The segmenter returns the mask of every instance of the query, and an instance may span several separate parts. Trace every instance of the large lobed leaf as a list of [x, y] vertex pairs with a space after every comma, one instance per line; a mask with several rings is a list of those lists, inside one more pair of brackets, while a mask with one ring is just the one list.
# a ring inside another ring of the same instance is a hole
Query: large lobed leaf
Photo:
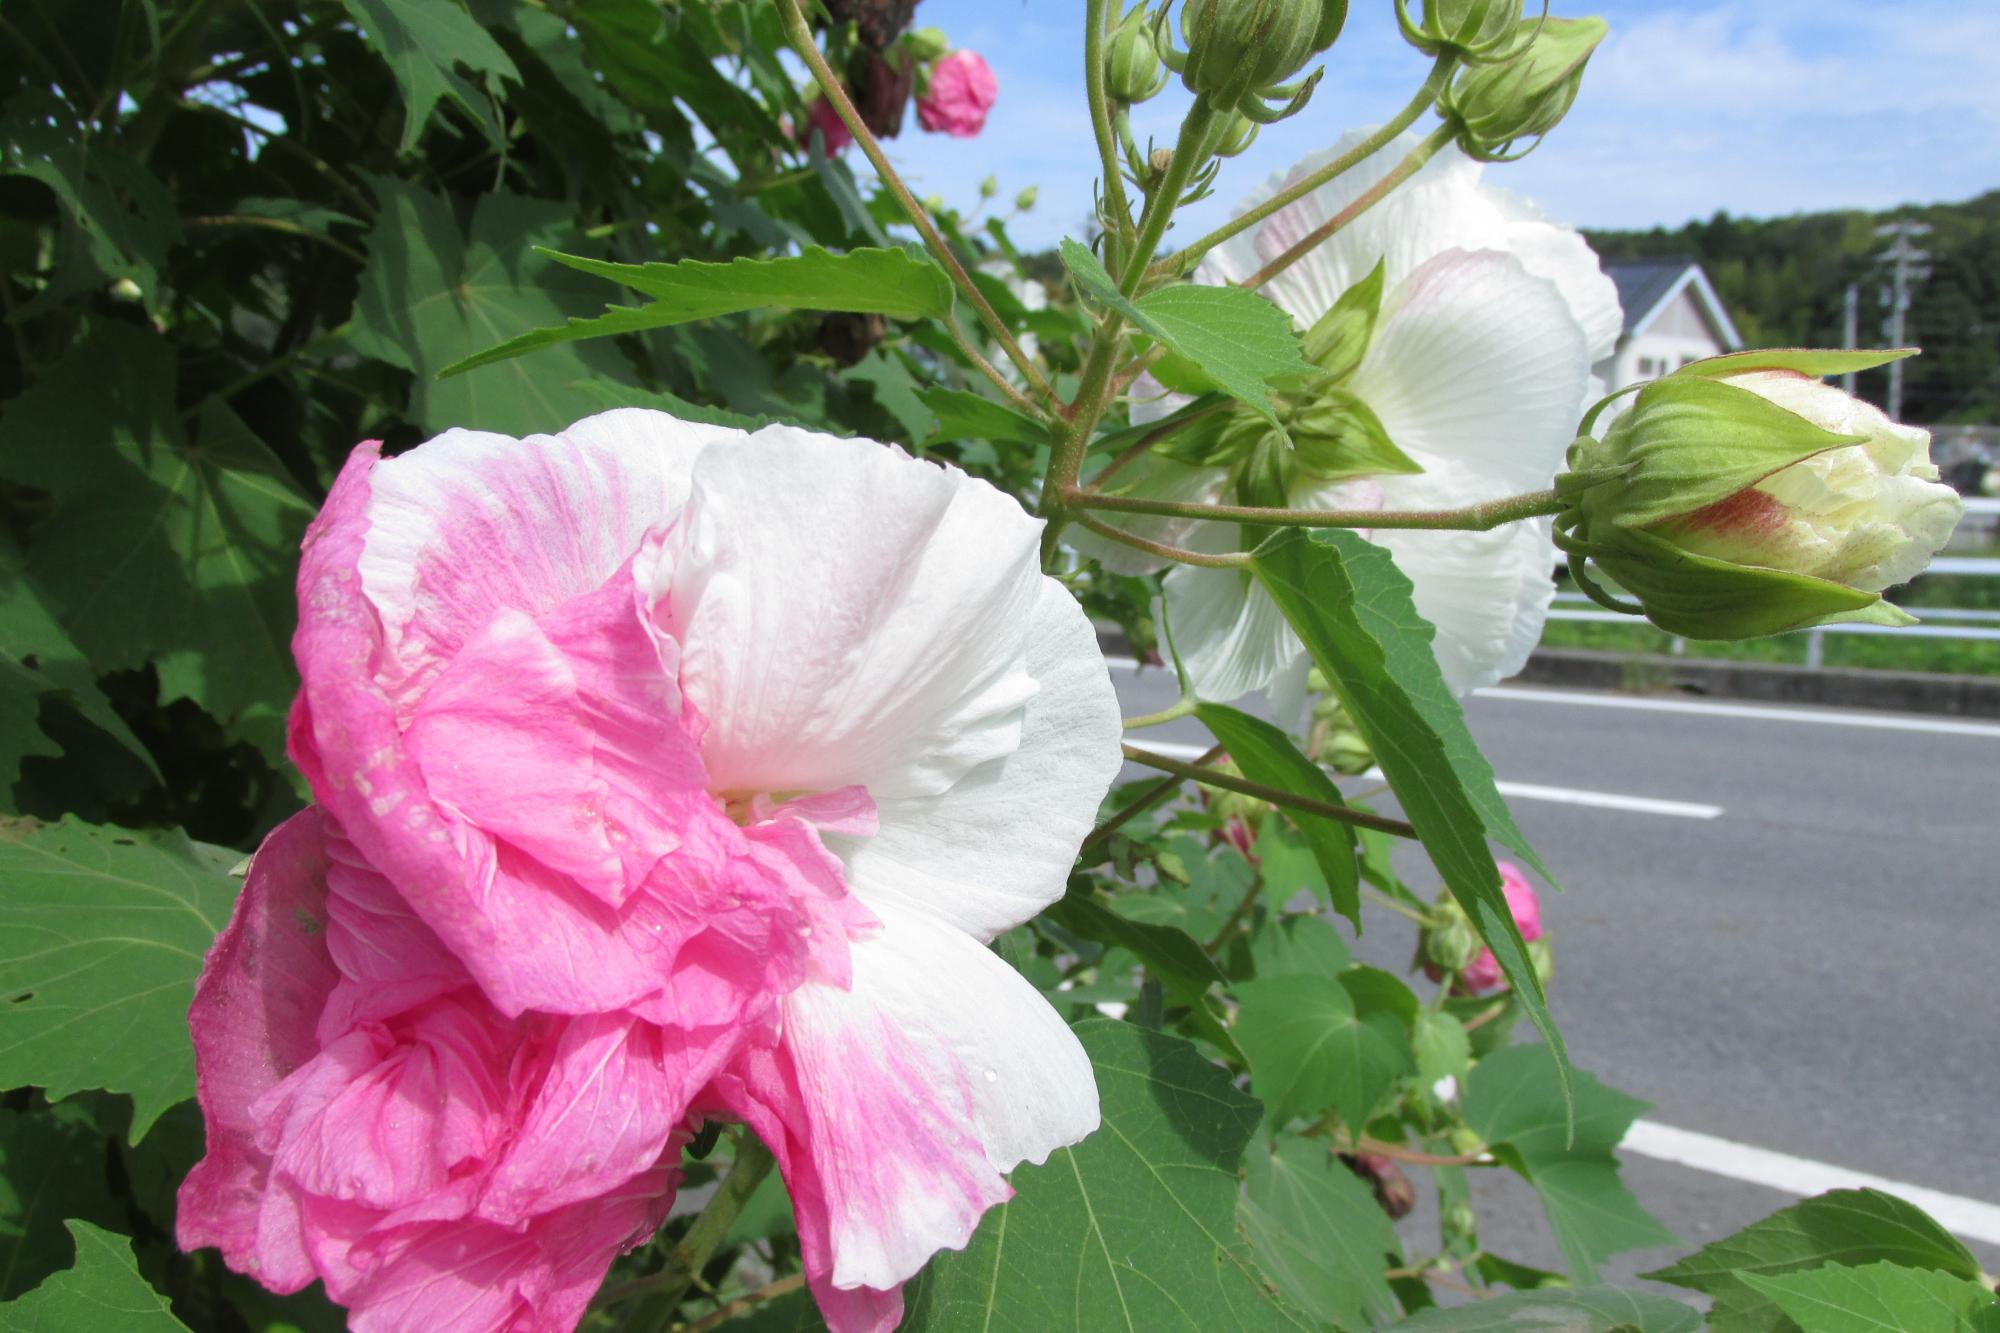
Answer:
[[1546, 1006], [1546, 998], [1506, 901], [1488, 839], [1503, 843], [1547, 878], [1547, 870], [1518, 829], [1495, 785], [1493, 771], [1467, 730], [1462, 710], [1443, 680], [1432, 650], [1433, 629], [1415, 610], [1409, 581], [1387, 551], [1346, 530], [1292, 530], [1268, 538], [1252, 555], [1252, 570], [1278, 604], [1372, 748], [1399, 801], [1454, 898], [1462, 905], [1553, 1053], [1566, 1101], [1569, 1082], [1568, 1056]]
[[24, 1297], [0, 1306], [0, 1333], [188, 1333], [187, 1327], [173, 1315], [165, 1298], [140, 1275], [129, 1239], [84, 1222], [74, 1220], [67, 1225], [75, 1240], [76, 1265], [53, 1275]]
[[[405, 116], [400, 148], [405, 154], [415, 147], [439, 100], [448, 98], [476, 121], [496, 144], [502, 137], [492, 102], [501, 94], [501, 80], [518, 81], [521, 76], [512, 61], [480, 24], [453, 0], [341, 0], [369, 44], [389, 66], [405, 99]], [[456, 70], [461, 64], [482, 80], [484, 98]]]
[[42, 1085], [53, 1100], [90, 1087], [131, 1094], [135, 1106], [129, 1139], [136, 1144], [163, 1110], [194, 1093], [194, 1061], [185, 1015], [207, 950], [228, 917], [238, 886], [227, 870], [241, 854], [192, 842], [179, 833], [139, 833], [69, 821], [45, 827], [21, 820], [0, 824], [0, 1009], [0, 1086]]
[[1015, 1198], [988, 1214], [964, 1251], [940, 1254], [906, 1290], [905, 1333], [979, 1328], [994, 1333], [1072, 1329], [1103, 1333], [1312, 1328], [1311, 1320], [1285, 1306], [1267, 1289], [1235, 1224], [1238, 1162], [1262, 1114], [1258, 1103], [1233, 1087], [1228, 1074], [1185, 1041], [1129, 1024], [1092, 1020], [1075, 1029], [1096, 1067], [1103, 1126], [1077, 1146], [1057, 1150], [1044, 1165], [1014, 1172]]
[[622, 284], [653, 298], [643, 307], [608, 307], [602, 316], [570, 319], [565, 325], [538, 328], [454, 361], [439, 373], [452, 376], [555, 344], [688, 323], [760, 308], [783, 308], [881, 314], [902, 319], [946, 316], [951, 308], [953, 291], [949, 278], [937, 266], [902, 249], [860, 249], [837, 255], [815, 246], [798, 255], [766, 259], [740, 258], [723, 264], [691, 260], [633, 265], [596, 260], [538, 248], [548, 260]]
[[1394, 1312], [1396, 1303], [1384, 1270], [1399, 1261], [1401, 1250], [1393, 1225], [1371, 1191], [1324, 1143], [1286, 1136], [1268, 1149], [1253, 1147], [1246, 1157], [1246, 1187], [1238, 1215], [1263, 1271], [1277, 1284], [1280, 1292], [1314, 1316], [1346, 1329], [1378, 1324]]
[[1778, 1306], [1805, 1333], [2000, 1333], [2000, 1305], [1982, 1284], [1933, 1270], [1906, 1268], [1886, 1261], [1858, 1266], [1831, 1265], [1772, 1276], [1744, 1275], [1747, 1285]]
[[1389, 1327], [1408, 1333], [1693, 1333], [1702, 1326], [1700, 1312], [1669, 1297], [1605, 1286], [1576, 1289], [1546, 1289], [1514, 1293], [1458, 1307], [1428, 1310]]
[[[1337, 787], [1322, 769], [1303, 754], [1280, 729], [1266, 721], [1222, 704], [1204, 703], [1196, 708], [1196, 717], [1206, 725], [1248, 779], [1337, 807], [1345, 804]], [[1296, 809], [1288, 809], [1310, 848], [1336, 909], [1360, 930], [1359, 886], [1360, 878], [1354, 825]]]
[[1241, 1002], [1233, 1033], [1249, 1062], [1255, 1091], [1268, 1104], [1274, 1124], [1334, 1109], [1351, 1133], [1359, 1134], [1397, 1079], [1413, 1071], [1409, 1035], [1396, 1014], [1362, 987], [1348, 988], [1343, 977], [1294, 975], [1269, 977], [1240, 983], [1234, 988]]
[[1980, 1267], [1966, 1247], [1918, 1208], [1889, 1194], [1870, 1189], [1831, 1191], [1788, 1207], [1668, 1267], [1642, 1276], [1699, 1291], [1712, 1296], [1711, 1327], [1718, 1333], [1775, 1333], [1788, 1327], [1784, 1311], [1770, 1295], [1745, 1279], [1793, 1273], [1831, 1263], [1858, 1266], [1881, 1262], [1934, 1271], [1967, 1280], [1978, 1280]]

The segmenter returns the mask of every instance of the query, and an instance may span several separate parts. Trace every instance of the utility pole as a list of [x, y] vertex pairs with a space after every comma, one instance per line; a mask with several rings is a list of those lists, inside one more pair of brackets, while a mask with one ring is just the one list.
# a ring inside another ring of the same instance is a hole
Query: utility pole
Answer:
[[[1905, 319], [1910, 303], [1910, 286], [1929, 277], [1928, 253], [1915, 247], [1914, 238], [1928, 234], [1933, 230], [1930, 225], [1908, 220], [1900, 220], [1876, 227], [1875, 236], [1892, 238], [1890, 247], [1879, 257], [1892, 265], [1890, 313], [1884, 324], [1890, 347], [1905, 346]], [[1902, 413], [1903, 363], [1899, 360], [1890, 363], [1887, 411], [1892, 420], [1900, 421]]]
[[[1858, 316], [1859, 294], [1858, 284], [1851, 283], [1845, 288], [1843, 310], [1843, 347], [1852, 350], [1858, 346]], [[1842, 390], [1850, 396], [1854, 395], [1856, 387], [1856, 373], [1851, 370], [1842, 374]]]

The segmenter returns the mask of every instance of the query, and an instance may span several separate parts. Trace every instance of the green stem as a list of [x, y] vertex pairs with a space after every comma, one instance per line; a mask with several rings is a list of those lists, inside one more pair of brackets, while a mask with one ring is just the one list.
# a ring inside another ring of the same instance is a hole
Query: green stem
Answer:
[[1069, 510], [1065, 515], [1083, 527], [1108, 539], [1172, 562], [1206, 568], [1248, 569], [1251, 556], [1246, 552], [1212, 553], [1198, 552], [1150, 540], [1102, 521], [1081, 510]]
[[793, 47], [812, 72], [820, 88], [876, 170], [879, 178], [897, 199], [924, 242], [1031, 387], [1042, 399], [1053, 401], [1053, 392], [930, 220], [927, 213], [894, 170], [872, 132], [863, 121], [841, 83], [820, 52], [798, 0], [782, 0], [778, 10]]
[[1566, 506], [1553, 488], [1457, 508], [1433, 510], [1347, 510], [1230, 505], [1106, 495], [1069, 486], [1057, 498], [1068, 507], [1263, 526], [1486, 531], [1510, 522], [1558, 513]]
[[[1140, 814], [1151, 808], [1181, 786], [1185, 778], [1171, 774], [1152, 786], [1091, 831], [1080, 846], [1080, 854], [1089, 852], [1111, 836], [1121, 827]], [[1224, 747], [1218, 743], [1194, 761], [1194, 767], [1206, 766], [1222, 755]]]
[[1252, 290], [1258, 289], [1388, 195], [1422, 167], [1433, 156], [1455, 138], [1456, 130], [1451, 123], [1440, 125], [1386, 175], [1348, 205], [1241, 283], [1242, 287]]
[[1129, 731], [1160, 725], [1193, 715], [1198, 705], [1198, 700], [1190, 696], [1186, 696], [1167, 708], [1152, 713], [1124, 719], [1123, 728]]
[[1361, 889], [1379, 904], [1406, 917], [1421, 926], [1429, 924], [1425, 914], [1368, 885], [1363, 884]]
[[1182, 123], [1171, 161], [1161, 179], [1149, 194], [1141, 220], [1139, 236], [1120, 282], [1120, 292], [1129, 297], [1135, 293], [1167, 228], [1192, 175], [1201, 165], [1217, 115], [1205, 97], [1197, 97]]
[[1156, 276], [1179, 276], [1190, 272], [1211, 249], [1341, 176], [1388, 145], [1433, 105], [1446, 87], [1457, 62], [1457, 53], [1448, 51], [1439, 55], [1428, 78], [1410, 102], [1391, 120], [1347, 152], [1258, 205], [1242, 213], [1154, 266]]
[[237, 394], [272, 375], [288, 369], [302, 359], [332, 342], [336, 342], [346, 337], [352, 329], [352, 321], [348, 321], [293, 349], [269, 361], [199, 400], [183, 413], [184, 418], [192, 420], [209, 401], [226, 402]]
[[1117, 249], [1127, 238], [1131, 227], [1129, 208], [1125, 195], [1105, 77], [1105, 36], [1114, 4], [1122, 4], [1122, 0], [1088, 0], [1086, 8], [1085, 60], [1086, 86], [1089, 108], [1103, 175], [1103, 192], [1108, 222], [1106, 256], [1115, 269]]
[[738, 1140], [734, 1165], [681, 1241], [674, 1248], [666, 1271], [602, 1291], [595, 1304], [610, 1305], [637, 1295], [647, 1297], [627, 1319], [624, 1326], [628, 1333], [649, 1333], [662, 1328], [721, 1244], [745, 1204], [776, 1163], [772, 1153], [747, 1131]]
[[1404, 821], [1321, 801], [1214, 770], [1185, 763], [1129, 745], [1124, 745], [1121, 750], [1128, 761], [1193, 780], [1202, 784], [1254, 797], [1279, 806], [1411, 839], [1417, 836], [1413, 826]]

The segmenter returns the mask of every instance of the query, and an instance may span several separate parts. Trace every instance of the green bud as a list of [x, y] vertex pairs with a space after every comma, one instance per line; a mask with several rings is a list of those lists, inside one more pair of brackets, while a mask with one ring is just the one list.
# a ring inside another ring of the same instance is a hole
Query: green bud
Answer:
[[1448, 1245], [1468, 1245], [1476, 1243], [1479, 1229], [1477, 1215], [1469, 1204], [1458, 1200], [1445, 1209], [1441, 1218], [1441, 1229]]
[[941, 195], [931, 194], [924, 197], [921, 201], [927, 211], [934, 214], [942, 213], [945, 209], [945, 202]]
[[991, 198], [998, 193], [999, 184], [996, 176], [990, 175], [981, 182], [979, 189], [981, 199]]
[[1115, 100], [1129, 105], [1151, 100], [1165, 85], [1169, 75], [1153, 41], [1151, 17], [1142, 2], [1125, 15], [1112, 33], [1107, 46], [1105, 71], [1107, 92]]
[[1027, 186], [1017, 194], [1014, 205], [1017, 210], [1024, 212], [1031, 210], [1035, 206], [1038, 196], [1038, 186]]
[[1458, 1125], [1450, 1131], [1448, 1138], [1454, 1152], [1463, 1155], [1469, 1155], [1482, 1151], [1485, 1146], [1477, 1132], [1464, 1125]]
[[1232, 112], [1224, 120], [1216, 137], [1213, 152], [1217, 158], [1232, 158], [1239, 155], [1249, 147], [1256, 137], [1260, 127], [1256, 122], [1239, 112]]
[[1504, 59], [1518, 51], [1519, 44], [1528, 38], [1522, 33], [1523, 0], [1423, 0], [1421, 25], [1411, 20], [1405, 0], [1397, 0], [1398, 21], [1406, 40], [1433, 58], [1448, 51], [1456, 53], [1461, 60], [1478, 61]]
[[1286, 86], [1314, 57], [1332, 45], [1345, 21], [1348, 0], [1185, 0], [1180, 21], [1186, 52], [1162, 52], [1169, 65], [1179, 71], [1187, 88], [1221, 111], [1259, 106], [1258, 99], [1299, 99], [1304, 89]]
[[1424, 959], [1445, 972], [1455, 973], [1464, 969], [1477, 957], [1484, 946], [1473, 926], [1456, 903], [1448, 899], [1440, 904], [1431, 924], [1423, 932], [1421, 946]]
[[1440, 103], [1440, 110], [1457, 125], [1459, 146], [1470, 156], [1485, 162], [1512, 155], [1512, 145], [1523, 140], [1537, 140], [1561, 122], [1576, 98], [1587, 61], [1609, 29], [1601, 19], [1522, 21], [1518, 30], [1540, 29], [1526, 48], [1506, 60], [1462, 70]]
[[1526, 942], [1526, 951], [1530, 962], [1540, 984], [1545, 988], [1552, 982], [1554, 975], [1554, 964], [1552, 951], [1549, 941], [1545, 936]]
[[941, 30], [935, 27], [924, 27], [910, 30], [903, 35], [900, 41], [918, 65], [931, 65], [950, 51], [950, 41]]
[[[1579, 587], [1608, 602], [1583, 563], [1615, 580], [1659, 627], [1694, 639], [1750, 638], [1838, 620], [1907, 625], [1911, 617], [1881, 598], [1882, 590], [1918, 574], [1950, 535], [1963, 506], [1930, 462], [1928, 433], [1890, 422], [1880, 411], [1814, 379], [1827, 354], [1780, 352], [1739, 355], [1696, 364], [1644, 387], [1599, 440], [1585, 437], [1573, 449], [1573, 471], [1558, 484], [1569, 506], [1558, 519]], [[1877, 352], [1873, 364], [1896, 356]]]
[[110, 286], [108, 293], [113, 299], [124, 302], [140, 302], [143, 297], [142, 289], [131, 277], [121, 277]]
[[1375, 765], [1375, 756], [1370, 745], [1358, 729], [1350, 723], [1343, 722], [1331, 728], [1320, 749], [1320, 758], [1342, 776], [1355, 776], [1366, 772]]

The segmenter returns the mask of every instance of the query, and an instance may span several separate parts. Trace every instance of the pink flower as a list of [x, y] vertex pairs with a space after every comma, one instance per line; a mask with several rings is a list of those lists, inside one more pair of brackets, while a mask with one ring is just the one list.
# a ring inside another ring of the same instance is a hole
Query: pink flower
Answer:
[[218, 1246], [231, 1266], [284, 1293], [321, 1278], [359, 1330], [443, 1329], [557, 1333], [574, 1327], [614, 1256], [651, 1236], [672, 1202], [682, 1133], [673, 1108], [685, 1105], [701, 1068], [674, 1056], [680, 1037], [626, 1016], [504, 1018], [319, 810], [309, 809], [274, 830], [255, 857], [230, 924], [211, 949], [191, 1010], [208, 1152], [180, 1188], [177, 1228], [182, 1247]]
[[812, 131], [818, 130], [824, 139], [824, 150], [828, 155], [839, 154], [852, 142], [852, 135], [829, 100], [821, 95], [811, 102], [807, 110], [807, 123], [798, 136], [801, 144], [810, 148]]
[[[1003, 1174], [1093, 1130], [1098, 1108], [1089, 1061], [1052, 1007], [983, 945], [1061, 896], [1069, 865], [1118, 766], [1119, 709], [1088, 618], [1037, 562], [1041, 523], [991, 486], [878, 445], [775, 427], [751, 435], [627, 408], [526, 440], [455, 430], [387, 462], [373, 443], [356, 449], [306, 540], [295, 647], [305, 686], [292, 714], [291, 749], [322, 807], [311, 818], [328, 846], [324, 912], [313, 908], [311, 860], [274, 837], [205, 976], [194, 1020], [214, 1149], [189, 1182], [184, 1244], [219, 1244], [232, 1264], [275, 1286], [320, 1276], [367, 1308], [387, 1305], [375, 1273], [420, 1274], [444, 1252], [401, 1244], [418, 1221], [462, 1248], [490, 1222], [558, 1249], [520, 1327], [568, 1328], [578, 1315], [566, 1284], [650, 1226], [671, 1187], [671, 1137], [693, 1114], [741, 1117], [774, 1149], [795, 1204], [808, 1277], [836, 1333], [893, 1326], [903, 1283], [939, 1248], [963, 1246], [984, 1210], [1009, 1194]], [[312, 986], [288, 987], [263, 970], [296, 907], [329, 926]], [[409, 1099], [431, 1115], [407, 1134], [382, 1120], [383, 1086], [406, 1067], [443, 1070]], [[371, 1170], [306, 1171], [312, 1137], [365, 1144], [382, 1159]], [[537, 1119], [540, 1090], [574, 1088], [592, 1116], [561, 1128]], [[284, 1050], [235, 1071], [244, 1026], [283, 1032]], [[506, 1272], [543, 1271], [510, 1251]]]
[[983, 58], [970, 50], [957, 50], [943, 57], [931, 68], [927, 89], [918, 99], [919, 120], [925, 131], [946, 133], [954, 137], [969, 138], [979, 134], [997, 97], [997, 79]]
[[[1543, 936], [1538, 896], [1517, 866], [1503, 861], [1498, 863], [1504, 892], [1511, 914], [1525, 941], [1535, 941]], [[1490, 948], [1483, 949], [1459, 975], [1459, 986], [1471, 993], [1484, 993], [1506, 988], [1504, 974]]]

